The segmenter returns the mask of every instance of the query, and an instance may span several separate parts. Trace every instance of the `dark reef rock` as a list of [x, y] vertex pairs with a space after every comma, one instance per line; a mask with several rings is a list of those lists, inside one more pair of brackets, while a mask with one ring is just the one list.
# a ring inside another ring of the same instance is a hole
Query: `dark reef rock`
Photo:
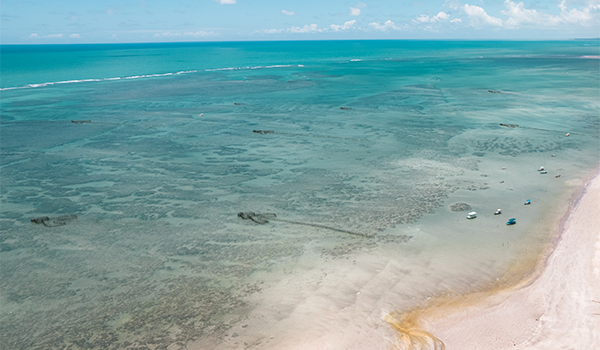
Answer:
[[467, 211], [472, 209], [470, 205], [466, 203], [455, 203], [451, 205], [450, 204], [450, 209], [452, 212], [456, 212]]

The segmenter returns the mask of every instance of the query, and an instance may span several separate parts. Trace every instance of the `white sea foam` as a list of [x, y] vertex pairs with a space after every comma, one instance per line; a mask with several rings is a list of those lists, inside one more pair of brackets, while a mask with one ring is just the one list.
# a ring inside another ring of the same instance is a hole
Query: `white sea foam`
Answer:
[[179, 71], [175, 73], [165, 73], [155, 74], [137, 75], [122, 77], [96, 78], [82, 79], [78, 79], [59, 81], [54, 82], [36, 83], [29, 84], [22, 86], [12, 87], [0, 88], [0, 91], [9, 90], [21, 89], [34, 88], [44, 87], [57, 84], [65, 84], [82, 83], [89, 82], [112, 81], [124, 79], [128, 80], [133, 79], [169, 76], [174, 75], [189, 74], [198, 72], [198, 70], [186, 70], [184, 71]]
[[81, 80], [72, 80], [62, 81], [51, 83], [47, 83], [50, 84], [66, 84], [82, 82], [85, 82], [100, 81], [105, 79], [83, 79]]
[[240, 68], [235, 68], [230, 67], [226, 68], [221, 68], [209, 69], [204, 70], [206, 71], [218, 71], [233, 70], [242, 69]]
[[250, 67], [250, 69], [257, 69], [274, 68], [283, 68], [292, 66], [290, 65], [271, 65], [269, 66], [260, 66]]
[[[134, 79], [158, 77], [162, 77], [176, 75], [196, 73], [200, 71], [197, 70], [186, 70], [173, 73], [172, 72], [155, 74], [137, 75], [122, 77], [115, 77], [91, 79], [67, 80], [63, 81], [39, 83], [34, 83], [23, 86], [0, 88], [0, 91], [9, 90], [33, 88], [44, 87], [56, 84], [65, 84], [89, 82], [110, 81], [125, 79], [129, 80]], [[203, 71], [224, 71], [241, 70], [252, 69], [250, 70], [259, 69], [282, 68], [292, 67], [296, 65], [269, 65], [267, 66], [227, 67], [223, 68], [207, 69]], [[304, 67], [304, 65], [297, 65], [297, 67]]]
[[204, 71], [225, 71], [242, 70], [246, 70], [251, 69], [249, 70], [261, 69], [280, 68], [295, 67], [293, 66], [300, 67], [304, 67], [304, 65], [269, 65], [267, 66], [257, 66], [235, 67], [231, 67], [219, 68], [207, 69]]

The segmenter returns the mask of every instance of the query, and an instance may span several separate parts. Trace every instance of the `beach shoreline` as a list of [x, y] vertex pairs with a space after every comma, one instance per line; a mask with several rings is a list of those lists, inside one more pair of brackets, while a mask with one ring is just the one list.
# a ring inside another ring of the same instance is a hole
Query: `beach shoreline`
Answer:
[[600, 348], [600, 257], [600, 217], [598, 213], [600, 201], [600, 173], [596, 171], [581, 189], [576, 192], [568, 210], [559, 222], [558, 231], [545, 254], [541, 257], [535, 270], [528, 277], [513, 285], [500, 286], [491, 290], [469, 294], [457, 299], [449, 300], [440, 299], [401, 314], [392, 312], [386, 319], [399, 333], [399, 348], [413, 349], [416, 344], [424, 344], [433, 349], [562, 349], [566, 348], [579, 349]]
[[[437, 271], [438, 267], [423, 259], [417, 244], [413, 243], [408, 250], [415, 251], [409, 256], [381, 256], [374, 258], [367, 253], [352, 254], [353, 264], [348, 264], [346, 258], [328, 260], [326, 265], [313, 266], [311, 262], [319, 260], [314, 249], [307, 249], [307, 255], [300, 268], [304, 273], [288, 274], [269, 280], [265, 274], [258, 278], [266, 281], [260, 292], [253, 295], [250, 304], [255, 306], [244, 317], [245, 322], [233, 326], [226, 337], [217, 339], [207, 338], [188, 344], [189, 349], [218, 348], [236, 350], [244, 348], [269, 349], [491, 349], [502, 349], [500, 345], [485, 343], [484, 338], [514, 337], [501, 335], [503, 326], [496, 328], [495, 323], [510, 322], [513, 315], [500, 315], [497, 322], [492, 317], [489, 324], [480, 327], [475, 320], [476, 332], [468, 328], [452, 332], [475, 314], [484, 313], [503, 305], [509, 299], [520, 309], [522, 300], [528, 301], [527, 295], [513, 302], [511, 294], [532, 288], [544, 274], [572, 221], [584, 198], [590, 197], [592, 183], [598, 184], [598, 169], [570, 182], [571, 188], [559, 193], [561, 206], [552, 206], [536, 213], [537, 218], [528, 223], [518, 223], [526, 230], [535, 229], [540, 232], [523, 237], [518, 243], [517, 260], [508, 265], [500, 264], [493, 275], [477, 268], [479, 264], [486, 263], [485, 259], [471, 255], [478, 250], [469, 249], [462, 252], [466, 257], [462, 263], [448, 263], [447, 274], [430, 275], [429, 270]], [[524, 307], [524, 318], [538, 318], [545, 312], [536, 305], [531, 308]], [[467, 341], [455, 346], [455, 336]], [[504, 340], [505, 348], [515, 348], [514, 344]], [[426, 284], [430, 278], [437, 280], [434, 284]], [[471, 338], [473, 334], [479, 334], [480, 339]], [[419, 341], [427, 346], [418, 348]], [[528, 349], [548, 348], [535, 346]], [[413, 348], [404, 345], [412, 342]]]

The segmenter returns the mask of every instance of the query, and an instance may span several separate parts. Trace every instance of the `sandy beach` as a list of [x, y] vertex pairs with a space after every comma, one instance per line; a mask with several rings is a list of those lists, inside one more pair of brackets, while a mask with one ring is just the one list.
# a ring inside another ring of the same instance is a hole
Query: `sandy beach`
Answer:
[[459, 349], [600, 349], [600, 216], [598, 212], [600, 205], [600, 177], [596, 176], [588, 184], [582, 197], [573, 204], [562, 225], [562, 229], [552, 248], [531, 277], [514, 286], [468, 295], [459, 300], [437, 301], [425, 308], [387, 318], [401, 334], [400, 349], [405, 342], [412, 345], [411, 349], [431, 348], [452, 350]]
[[[355, 263], [347, 264], [345, 259], [336, 259], [317, 269], [307, 267], [304, 275], [290, 274], [266, 283], [267, 287], [253, 296], [258, 307], [249, 311], [246, 323], [233, 327], [226, 339], [204, 339], [189, 345], [188, 349], [379, 349], [448, 350], [483, 349], [600, 349], [600, 230], [600, 217], [597, 213], [600, 201], [600, 178], [596, 176], [574, 196], [567, 213], [542, 225], [544, 230], [554, 232], [553, 244], [545, 250], [533, 247], [535, 242], [525, 242], [533, 245], [526, 254], [509, 266], [495, 283], [475, 287], [478, 291], [465, 294], [436, 292], [435, 286], [450, 290], [454, 285], [471, 285], [454, 272], [459, 270], [469, 277], [482, 272], [481, 280], [492, 278], [477, 268], [487, 260], [470, 249], [463, 263], [448, 264], [446, 274], [430, 275], [429, 270], [439, 271], [443, 267], [430, 264], [418, 254], [391, 258], [385, 255], [374, 257], [367, 254], [354, 255]], [[421, 295], [430, 297], [414, 303], [415, 307], [398, 308], [399, 302], [415, 299], [406, 291], [414, 291], [415, 286], [419, 286]], [[310, 261], [319, 258], [314, 256], [303, 263], [312, 266]]]

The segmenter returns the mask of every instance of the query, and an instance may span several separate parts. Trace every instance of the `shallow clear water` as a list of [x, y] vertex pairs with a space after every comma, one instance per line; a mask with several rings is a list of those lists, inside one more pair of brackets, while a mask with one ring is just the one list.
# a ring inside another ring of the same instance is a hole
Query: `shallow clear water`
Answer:
[[[206, 346], [222, 348], [292, 348], [285, 341], [315, 337], [351, 323], [377, 330], [387, 328], [380, 314], [411, 306], [438, 293], [462, 293], [488, 285], [531, 248], [522, 245], [547, 242], [551, 235], [542, 222], [560, 214], [570, 194], [599, 162], [599, 59], [598, 41], [542, 42], [472, 42], [350, 41], [346, 42], [302, 42], [37, 46], [2, 46], [1, 266], [2, 342], [15, 349], [97, 348]], [[31, 217], [77, 215], [77, 219], [55, 227], [33, 224]], [[261, 225], [236, 217], [242, 211], [277, 214], [277, 219]], [[471, 209], [453, 212], [453, 203], [466, 203]], [[476, 220], [464, 219], [470, 210], [478, 212]], [[509, 217], [517, 217], [517, 226], [504, 225]], [[297, 334], [283, 329], [293, 321]], [[519, 124], [516, 129], [498, 124]], [[544, 165], [549, 174], [537, 172]], [[328, 319], [333, 314], [345, 321]]]

